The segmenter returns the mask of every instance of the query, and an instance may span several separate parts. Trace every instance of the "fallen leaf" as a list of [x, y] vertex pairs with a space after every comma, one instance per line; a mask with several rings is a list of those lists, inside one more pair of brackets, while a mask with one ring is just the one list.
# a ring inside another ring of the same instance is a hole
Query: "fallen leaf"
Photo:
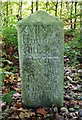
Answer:
[[18, 109], [22, 107], [22, 103], [18, 101], [17, 101], [14, 106]]
[[19, 115], [20, 119], [24, 119], [25, 117], [25, 113], [21, 112]]
[[30, 118], [31, 116], [35, 116], [35, 112], [21, 112], [19, 115], [20, 118], [22, 119], [26, 118]]
[[43, 115], [44, 117], [47, 113], [48, 112], [44, 109], [46, 108], [40, 108], [36, 110], [36, 113], [39, 114]]

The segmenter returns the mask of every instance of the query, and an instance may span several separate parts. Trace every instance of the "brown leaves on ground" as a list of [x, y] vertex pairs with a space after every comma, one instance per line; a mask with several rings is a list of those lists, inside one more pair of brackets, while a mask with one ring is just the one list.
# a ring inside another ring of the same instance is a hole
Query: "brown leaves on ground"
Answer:
[[29, 118], [33, 116], [35, 116], [35, 112], [23, 112], [25, 113], [21, 112], [19, 115], [20, 119]]
[[[79, 76], [81, 73], [82, 75], [82, 65], [80, 64], [76, 67], [77, 68], [68, 66], [64, 67], [64, 76], [65, 74], [64, 81], [64, 106], [58, 110], [57, 106], [54, 107], [54, 105], [49, 108], [40, 107], [35, 109], [29, 109], [24, 106], [21, 99], [21, 81], [19, 75], [19, 73], [13, 74], [6, 74], [6, 76], [3, 81], [4, 85], [2, 88], [3, 95], [4, 97], [4, 94], [8, 93], [13, 90], [17, 92], [16, 93], [12, 95], [12, 103], [10, 107], [5, 101], [4, 103], [0, 102], [1, 105], [0, 108], [2, 108], [2, 116], [0, 116], [0, 119], [3, 120], [82, 120], [82, 80]], [[8, 59], [14, 61], [14, 65], [16, 63], [18, 66], [18, 60], [12, 59], [11, 54], [12, 56], [12, 49], [11, 47], [6, 51], [10, 51], [10, 55], [9, 53]], [[64, 60], [66, 63], [69, 59], [68, 58], [64, 58]], [[67, 42], [71, 40], [70, 38]], [[73, 37], [72, 35], [71, 38]], [[66, 37], [68, 37], [67, 35]]]
[[48, 113], [45, 108], [39, 108], [36, 110], [36, 114], [41, 114], [42, 116], [46, 116], [47, 112]]
[[[78, 75], [81, 71], [82, 72], [79, 68], [79, 70], [74, 68], [75, 67], [65, 67], [65, 71], [64, 86], [64, 105], [59, 111], [56, 105], [55, 107], [54, 104], [51, 108], [47, 108], [41, 107], [34, 109], [29, 109], [24, 106], [21, 99], [21, 82], [19, 76], [17, 76], [7, 75], [5, 79], [4, 80], [5, 86], [3, 86], [3, 96], [6, 93], [11, 92], [9, 91], [14, 90], [17, 92], [12, 95], [12, 103], [10, 107], [11, 108], [8, 108], [8, 104], [6, 104], [6, 102], [0, 104], [2, 104], [1, 106], [4, 114], [3, 115], [3, 119], [0, 120], [81, 120], [82, 106], [82, 91], [81, 87], [82, 85], [80, 81], [82, 81], [81, 80]], [[4, 116], [5, 112], [6, 111], [7, 111], [7, 115]]]

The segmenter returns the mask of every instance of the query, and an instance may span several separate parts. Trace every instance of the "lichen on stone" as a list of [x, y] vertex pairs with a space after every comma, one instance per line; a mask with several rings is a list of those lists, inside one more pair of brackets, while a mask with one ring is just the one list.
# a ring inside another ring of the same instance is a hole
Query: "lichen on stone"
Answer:
[[24, 104], [28, 107], [48, 106], [48, 107], [54, 104], [60, 107], [63, 103], [63, 38], [63, 22], [58, 18], [51, 15], [50, 15], [44, 11], [38, 11], [28, 17], [25, 18], [18, 23], [18, 41], [19, 51], [20, 71], [22, 83], [22, 98], [24, 102]]
[[50, 24], [55, 25], [53, 24], [57, 25], [58, 23], [58, 26], [63, 26], [63, 24], [62, 19], [61, 21], [58, 17], [51, 15], [44, 11], [40, 10], [41, 11], [38, 11], [33, 14], [31, 14], [31, 15], [26, 17], [18, 23], [18, 26], [22, 26], [31, 25], [42, 25], [40, 24], [45, 25], [52, 25]]

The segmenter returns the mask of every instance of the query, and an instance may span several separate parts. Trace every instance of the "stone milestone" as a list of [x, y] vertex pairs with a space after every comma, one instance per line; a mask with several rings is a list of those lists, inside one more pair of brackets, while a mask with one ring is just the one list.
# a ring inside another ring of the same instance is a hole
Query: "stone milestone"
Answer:
[[48, 107], [52, 106], [52, 104], [56, 105], [60, 108], [63, 104], [63, 38], [64, 40], [63, 22], [57, 17], [53, 17], [55, 16], [51, 15], [44, 11], [38, 11], [33, 14], [27, 17], [20, 21], [19, 22], [17, 26], [18, 32], [18, 42], [19, 56], [20, 68], [20, 72], [22, 84], [22, 99], [24, 103], [27, 107], [34, 107], [43, 106]]

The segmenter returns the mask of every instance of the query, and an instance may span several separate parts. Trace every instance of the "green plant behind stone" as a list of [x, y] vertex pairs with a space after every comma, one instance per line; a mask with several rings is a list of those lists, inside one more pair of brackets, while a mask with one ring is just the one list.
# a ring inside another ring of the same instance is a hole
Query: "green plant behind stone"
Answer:
[[80, 37], [80, 33], [77, 32], [76, 34], [76, 31], [69, 34], [74, 34], [74, 38], [72, 38], [72, 41], [66, 42], [64, 45], [64, 55], [68, 57], [69, 59], [69, 61], [65, 64], [68, 64], [72, 66], [74, 66], [78, 64], [80, 62], [77, 61], [77, 57], [80, 56], [81, 56], [79, 48], [80, 50], [81, 46], [80, 47], [78, 40], [79, 42]]
[[0, 90], [2, 90], [2, 86], [4, 85], [3, 80], [5, 77], [5, 75], [2, 71], [2, 67], [0, 70]]
[[11, 46], [12, 44], [17, 50], [18, 45], [17, 40], [17, 31], [15, 27], [3, 27], [3, 35], [4, 41], [7, 46]]

